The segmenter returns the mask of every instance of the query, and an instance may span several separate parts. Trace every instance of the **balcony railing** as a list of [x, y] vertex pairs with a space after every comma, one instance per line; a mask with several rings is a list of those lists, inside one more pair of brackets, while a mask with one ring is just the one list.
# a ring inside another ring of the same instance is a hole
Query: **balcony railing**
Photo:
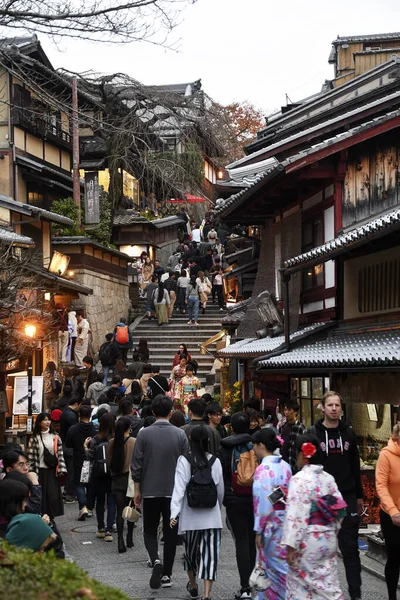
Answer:
[[48, 117], [37, 115], [32, 115], [30, 110], [18, 107], [13, 107], [11, 112], [12, 118], [12, 123], [26, 129], [30, 132], [53, 140], [57, 142], [62, 142], [70, 147], [72, 139], [70, 134], [62, 129], [59, 123], [55, 124], [51, 123]]

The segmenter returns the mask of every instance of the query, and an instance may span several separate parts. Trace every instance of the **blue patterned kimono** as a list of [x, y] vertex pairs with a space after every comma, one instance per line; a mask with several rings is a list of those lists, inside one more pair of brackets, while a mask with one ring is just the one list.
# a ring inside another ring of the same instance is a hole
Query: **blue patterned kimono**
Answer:
[[288, 568], [286, 561], [286, 548], [281, 545], [281, 540], [285, 510], [281, 510], [281, 505], [275, 505], [275, 510], [268, 498], [275, 488], [281, 486], [286, 496], [291, 476], [291, 467], [279, 456], [266, 456], [255, 472], [253, 487], [253, 499], [255, 518], [254, 530], [258, 534], [262, 534], [263, 542], [263, 548], [259, 550], [258, 561], [266, 570], [267, 575], [272, 584], [268, 589], [258, 594], [258, 600], [285, 600], [286, 576]]

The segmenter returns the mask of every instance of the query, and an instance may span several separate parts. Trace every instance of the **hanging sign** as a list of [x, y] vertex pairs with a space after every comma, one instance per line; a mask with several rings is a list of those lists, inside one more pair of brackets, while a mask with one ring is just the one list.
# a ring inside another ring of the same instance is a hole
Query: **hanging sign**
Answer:
[[85, 224], [98, 224], [100, 220], [99, 199], [100, 191], [99, 193], [98, 172], [96, 171], [94, 172], [85, 172]]

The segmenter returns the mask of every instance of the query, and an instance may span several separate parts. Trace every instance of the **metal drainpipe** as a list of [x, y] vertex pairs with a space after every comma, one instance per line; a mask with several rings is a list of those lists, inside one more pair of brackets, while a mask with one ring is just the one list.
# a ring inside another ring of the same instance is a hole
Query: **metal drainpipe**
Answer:
[[290, 275], [286, 274], [284, 270], [280, 270], [282, 288], [283, 292], [284, 312], [284, 326], [285, 344], [285, 348], [288, 353], [290, 350], [290, 325], [289, 302], [289, 289]]

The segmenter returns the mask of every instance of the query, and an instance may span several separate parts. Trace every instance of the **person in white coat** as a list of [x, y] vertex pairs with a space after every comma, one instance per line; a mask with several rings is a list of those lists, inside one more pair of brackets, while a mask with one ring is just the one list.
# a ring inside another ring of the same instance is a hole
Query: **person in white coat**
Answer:
[[[190, 597], [194, 599], [199, 598], [197, 578], [202, 579], [204, 584], [204, 592], [201, 600], [210, 600], [211, 587], [216, 578], [221, 537], [222, 524], [221, 509], [224, 493], [224, 485], [222, 467], [219, 459], [207, 453], [208, 443], [208, 436], [207, 429], [199, 425], [191, 429], [189, 441], [190, 451], [187, 456], [181, 455], [177, 462], [174, 487], [171, 503], [171, 528], [179, 522], [178, 534], [184, 534], [185, 546], [185, 553], [184, 560], [189, 579], [187, 586]], [[214, 486], [209, 495], [215, 497], [215, 505], [205, 508], [194, 508], [189, 505], [187, 488], [193, 473], [202, 471], [206, 474], [210, 466], [212, 479]]]
[[76, 340], [74, 356], [75, 365], [79, 367], [83, 365], [83, 358], [87, 355], [88, 351], [89, 337], [89, 322], [83, 316], [82, 312], [77, 312], [77, 331], [78, 335]]

